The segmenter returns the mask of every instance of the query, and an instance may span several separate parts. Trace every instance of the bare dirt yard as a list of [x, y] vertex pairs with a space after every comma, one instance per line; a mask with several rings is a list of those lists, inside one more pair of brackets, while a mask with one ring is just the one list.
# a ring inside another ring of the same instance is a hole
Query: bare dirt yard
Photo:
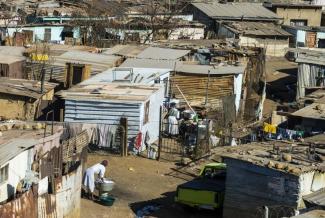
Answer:
[[86, 199], [82, 199], [81, 206], [81, 218], [120, 218], [136, 217], [137, 211], [148, 205], [159, 205], [160, 209], [145, 217], [171, 218], [175, 217], [179, 218], [204, 217], [217, 217], [216, 212], [201, 210], [190, 210], [174, 203], [174, 196], [177, 185], [193, 179], [199, 172], [200, 166], [181, 168], [177, 166], [172, 162], [160, 162], [139, 157], [130, 156], [125, 158], [109, 155], [101, 155], [89, 154], [87, 163], [88, 167], [105, 159], [110, 162], [105, 177], [113, 179], [116, 183], [114, 190], [110, 193], [117, 199], [112, 207], [103, 206], [97, 203]]

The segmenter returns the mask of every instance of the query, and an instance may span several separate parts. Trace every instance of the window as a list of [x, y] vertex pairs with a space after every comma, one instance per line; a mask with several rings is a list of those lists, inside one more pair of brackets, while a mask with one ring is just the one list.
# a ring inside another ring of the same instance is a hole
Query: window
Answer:
[[290, 21], [290, 25], [293, 26], [307, 26], [308, 22], [307, 20], [303, 19], [291, 19]]
[[7, 181], [8, 179], [8, 172], [9, 164], [7, 164], [7, 165], [1, 168], [0, 171], [0, 184], [1, 184]]
[[143, 124], [145, 124], [149, 122], [149, 111], [150, 101], [148, 101], [145, 103], [144, 114], [144, 119]]

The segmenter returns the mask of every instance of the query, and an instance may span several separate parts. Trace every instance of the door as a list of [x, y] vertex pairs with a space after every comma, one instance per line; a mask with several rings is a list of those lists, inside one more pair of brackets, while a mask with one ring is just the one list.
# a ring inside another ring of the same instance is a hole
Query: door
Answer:
[[45, 28], [44, 41], [47, 42], [51, 41], [51, 29], [49, 28]]
[[314, 32], [307, 32], [306, 35], [306, 43], [307, 47], [312, 48], [314, 48], [316, 44], [316, 33]]

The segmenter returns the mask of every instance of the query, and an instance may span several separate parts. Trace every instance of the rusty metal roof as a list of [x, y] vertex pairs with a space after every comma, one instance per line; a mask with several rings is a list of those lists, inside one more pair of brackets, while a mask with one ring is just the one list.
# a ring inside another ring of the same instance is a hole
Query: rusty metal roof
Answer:
[[44, 93], [41, 93], [41, 82], [32, 80], [16, 79], [1, 77], [0, 82], [0, 93], [4, 93], [13, 95], [30, 97], [36, 99], [38, 99], [52, 90], [58, 85], [54, 83], [45, 82], [44, 85]]

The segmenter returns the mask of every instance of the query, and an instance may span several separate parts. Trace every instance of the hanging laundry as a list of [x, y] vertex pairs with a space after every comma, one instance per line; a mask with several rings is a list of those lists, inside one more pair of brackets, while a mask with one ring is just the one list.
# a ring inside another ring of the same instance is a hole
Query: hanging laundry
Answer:
[[264, 123], [263, 127], [263, 131], [267, 133], [269, 133], [276, 134], [277, 128], [275, 125], [267, 124], [269, 123]]
[[141, 148], [142, 142], [142, 134], [143, 133], [139, 132], [136, 137], [135, 141], [135, 145], [134, 145], [137, 150], [139, 150]]
[[304, 134], [304, 131], [296, 131], [296, 134], [297, 138], [303, 138]]

